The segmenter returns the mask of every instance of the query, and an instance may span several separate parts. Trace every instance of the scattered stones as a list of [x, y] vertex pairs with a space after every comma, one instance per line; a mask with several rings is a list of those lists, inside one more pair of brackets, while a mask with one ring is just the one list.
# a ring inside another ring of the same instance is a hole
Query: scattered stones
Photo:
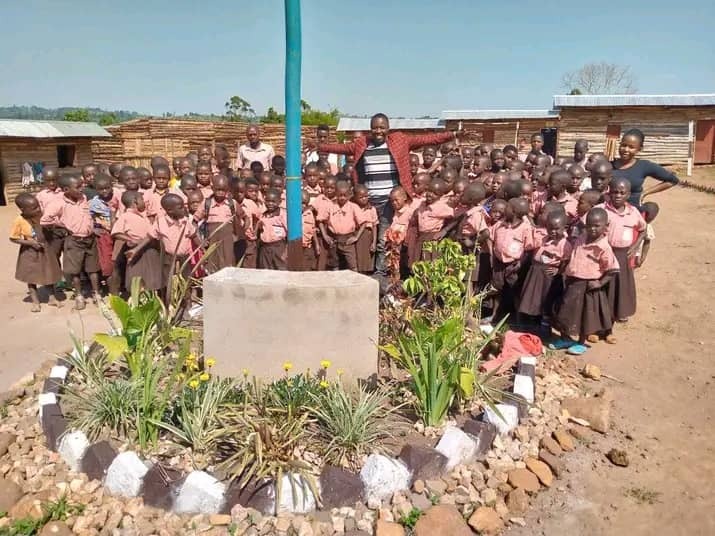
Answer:
[[41, 519], [43, 515], [40, 499], [34, 495], [25, 495], [8, 510], [9, 517], [16, 519], [30, 518], [35, 519]]
[[232, 523], [232, 516], [225, 514], [213, 514], [209, 516], [209, 523], [213, 526], [226, 526]]
[[526, 469], [515, 469], [508, 472], [508, 483], [515, 488], [523, 488], [526, 492], [535, 493], [539, 491], [540, 487], [538, 478], [535, 474]]
[[408, 469], [402, 461], [395, 460], [380, 454], [371, 454], [366, 461], [360, 473], [360, 477], [365, 485], [365, 494], [368, 501], [374, 503], [390, 497], [396, 492], [409, 489], [411, 475]]
[[7, 512], [21, 499], [23, 495], [22, 488], [13, 481], [2, 478], [0, 478], [0, 511]]
[[564, 428], [559, 428], [553, 432], [553, 436], [556, 440], [561, 448], [562, 449], [567, 452], [572, 452], [575, 448], [572, 438], [568, 432]]
[[498, 513], [493, 508], [487, 507], [478, 507], [470, 517], [468, 523], [472, 528], [480, 534], [489, 535], [494, 535], [502, 531], [504, 525], [502, 520]]
[[397, 523], [382, 520], [378, 520], [376, 526], [375, 536], [404, 536], [405, 532], [403, 527]]
[[557, 441], [550, 437], [545, 436], [541, 439], [540, 443], [540, 447], [546, 450], [552, 454], [556, 456], [560, 456], [563, 452], [560, 446]]
[[434, 536], [438, 535], [461, 536], [472, 536], [472, 532], [457, 508], [450, 505], [438, 505], [430, 508], [422, 515], [415, 525], [413, 532], [414, 536]]
[[137, 454], [131, 451], [127, 451], [117, 455], [107, 471], [105, 486], [108, 492], [115, 495], [126, 497], [136, 497], [139, 493], [142, 486], [142, 481], [148, 470], [147, 467]]
[[601, 371], [599, 367], [595, 365], [591, 364], [585, 364], [581, 372], [584, 377], [592, 379], [598, 381], [601, 377]]
[[323, 500], [323, 508], [328, 509], [358, 502], [363, 500], [364, 489], [364, 485], [359, 475], [350, 472], [341, 468], [327, 465], [322, 470], [319, 481]]
[[467, 434], [457, 427], [449, 426], [445, 431], [437, 445], [436, 450], [443, 454], [447, 459], [446, 470], [450, 470], [461, 464], [466, 464], [473, 460], [476, 455], [477, 449], [477, 443]]
[[534, 473], [542, 484], [547, 487], [550, 487], [553, 482], [553, 475], [548, 465], [542, 461], [530, 457], [525, 459], [526, 466], [530, 471]]
[[415, 493], [419, 494], [423, 493], [426, 488], [425, 483], [423, 480], [419, 479], [414, 481], [412, 488]]
[[563, 472], [564, 468], [563, 464], [560, 459], [555, 456], [550, 452], [542, 448], [539, 452], [539, 460], [547, 464], [555, 476], [560, 476]]
[[202, 471], [193, 471], [188, 475], [181, 488], [174, 504], [174, 511], [178, 513], [200, 513], [209, 514], [218, 513], [222, 505], [224, 498], [225, 485], [217, 480], [212, 476]]
[[514, 524], [521, 527], [525, 527], [526, 525], [526, 521], [524, 518], [520, 517], [513, 517], [509, 519], [510, 523]]
[[601, 396], [599, 397], [587, 397], [569, 398], [562, 400], [561, 407], [567, 411], [572, 416], [587, 421], [591, 428], [601, 433], [606, 433], [610, 424], [610, 416], [611, 402], [608, 396]]
[[447, 456], [438, 450], [429, 447], [407, 444], [401, 450], [399, 457], [405, 464], [415, 480], [421, 479], [422, 480], [432, 479], [441, 475], [447, 466]]
[[627, 452], [617, 449], [613, 448], [605, 455], [614, 465], [622, 467], [629, 467], [629, 460]]
[[583, 426], [574, 426], [569, 429], [569, 433], [575, 438], [580, 441], [585, 442], [589, 442], [591, 438], [587, 428]]
[[63, 436], [58, 447], [58, 451], [62, 458], [72, 471], [78, 472], [81, 467], [81, 460], [90, 444], [86, 435], [80, 431], [74, 431]]
[[517, 488], [509, 492], [506, 498], [506, 504], [510, 512], [516, 514], [523, 514], [528, 510], [529, 504], [529, 499], [526, 491], [522, 488]]
[[519, 417], [518, 414], [518, 409], [516, 406], [507, 404], [496, 404], [495, 406], [496, 410], [488, 406], [487, 407], [484, 412], [484, 420], [494, 425], [500, 434], [505, 435], [512, 431], [518, 424]]
[[14, 434], [7, 432], [2, 432], [0, 435], [0, 457], [5, 455], [8, 451], [9, 446], [14, 443], [15, 443], [16, 437]]

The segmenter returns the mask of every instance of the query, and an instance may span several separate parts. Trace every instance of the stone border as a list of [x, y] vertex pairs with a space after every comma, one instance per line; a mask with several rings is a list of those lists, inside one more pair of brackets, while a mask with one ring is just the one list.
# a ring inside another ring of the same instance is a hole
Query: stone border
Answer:
[[[49, 449], [58, 453], [72, 471], [86, 473], [90, 479], [101, 480], [108, 493], [125, 498], [142, 496], [144, 504], [182, 514], [227, 514], [236, 505], [253, 508], [266, 515], [285, 513], [303, 514], [317, 510], [317, 502], [307, 483], [299, 475], [283, 475], [281, 496], [276, 499], [275, 485], [270, 481], [241, 490], [237, 486], [224, 484], [206, 471], [193, 471], [186, 475], [177, 470], [153, 464], [132, 451], [118, 452], [105, 440], [92, 444], [83, 432], [69, 429], [69, 424], [62, 412], [59, 399], [71, 369], [70, 362], [60, 357], [45, 382], [38, 400], [40, 422]], [[366, 501], [369, 508], [379, 508], [382, 501], [389, 499], [396, 493], [408, 491], [415, 481], [436, 479], [460, 465], [484, 459], [498, 434], [510, 434], [527, 414], [529, 405], [534, 402], [536, 357], [522, 357], [517, 362], [511, 397], [505, 403], [496, 405], [497, 412], [487, 407], [479, 420], [470, 418], [460, 427], [448, 425], [435, 448], [405, 444], [397, 459], [375, 453], [368, 457], [359, 474], [331, 466], [324, 466], [318, 482], [322, 497], [322, 509], [327, 510]]]

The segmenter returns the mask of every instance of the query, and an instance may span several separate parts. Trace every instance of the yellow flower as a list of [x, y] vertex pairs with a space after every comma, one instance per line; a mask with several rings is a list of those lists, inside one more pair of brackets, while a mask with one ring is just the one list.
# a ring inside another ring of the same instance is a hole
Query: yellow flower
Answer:
[[189, 369], [192, 370], [196, 371], [199, 370], [199, 366], [197, 362], [193, 362], [189, 363]]
[[321, 388], [327, 388], [329, 386], [329, 382], [326, 380], [322, 380], [319, 384]]
[[208, 373], [204, 372], [199, 376], [199, 380], [203, 382], [207, 381], [209, 380], [210, 376]]
[[179, 373], [178, 375], [178, 379], [182, 381], [184, 380], [186, 376], [185, 375], [184, 373]]
[[188, 362], [193, 362], [197, 360], [196, 355], [193, 353], [191, 353], [187, 355], [186, 360]]
[[283, 370], [287, 372], [293, 368], [293, 364], [289, 361], [287, 361], [283, 363]]
[[337, 374], [339, 377], [343, 375], [344, 374], [344, 370], [342, 369], [338, 369], [337, 372]]
[[328, 369], [331, 365], [331, 361], [327, 360], [322, 360], [320, 363], [321, 367], [324, 369]]
[[244, 378], [247, 378], [249, 374], [249, 370], [246, 368], [245, 367], [242, 371]]
[[211, 358], [206, 359], [206, 366], [209, 368], [213, 367], [216, 363], [216, 361], [215, 359], [210, 357]]
[[199, 385], [199, 381], [195, 379], [189, 382], [189, 387], [193, 389], [196, 389]]

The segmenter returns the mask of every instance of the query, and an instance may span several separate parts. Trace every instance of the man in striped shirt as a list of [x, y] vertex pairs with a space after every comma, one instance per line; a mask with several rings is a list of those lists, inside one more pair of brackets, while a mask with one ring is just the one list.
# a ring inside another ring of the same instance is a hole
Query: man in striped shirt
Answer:
[[410, 150], [427, 145], [438, 145], [454, 138], [455, 134], [450, 132], [410, 135], [400, 132], [390, 132], [388, 116], [379, 112], [371, 118], [369, 135], [361, 136], [346, 144], [334, 144], [320, 143], [316, 149], [321, 152], [326, 152], [353, 156], [356, 164], [353, 178], [356, 182], [366, 185], [371, 204], [377, 209], [379, 222], [375, 272], [379, 275], [386, 275], [385, 252], [385, 242], [384, 235], [392, 220], [392, 208], [389, 202], [389, 194], [395, 186], [402, 185], [408, 192], [412, 193], [412, 178], [410, 170]]

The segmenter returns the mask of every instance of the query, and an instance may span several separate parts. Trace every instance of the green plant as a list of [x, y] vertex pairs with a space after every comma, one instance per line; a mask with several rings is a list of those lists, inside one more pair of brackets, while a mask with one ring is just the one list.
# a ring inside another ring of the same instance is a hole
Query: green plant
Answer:
[[121, 437], [134, 437], [137, 411], [137, 400], [136, 385], [133, 381], [122, 378], [113, 379], [103, 378], [77, 386], [72, 385], [68, 387], [63, 399], [66, 404], [65, 408], [74, 426], [85, 432], [89, 439], [94, 441], [108, 431]]
[[476, 266], [476, 255], [462, 253], [462, 245], [454, 241], [446, 239], [438, 242], [427, 242], [424, 246], [427, 251], [438, 254], [438, 258], [431, 261], [419, 261], [414, 263], [412, 269], [413, 275], [404, 281], [403, 286], [406, 293], [413, 297], [424, 295], [428, 304], [433, 306], [440, 303], [447, 307], [459, 307], [467, 291], [467, 286], [469, 282], [468, 276]]
[[173, 408], [171, 423], [157, 421], [157, 425], [168, 431], [181, 441], [190, 446], [194, 452], [202, 453], [207, 451], [211, 438], [211, 434], [218, 422], [217, 414], [235, 387], [233, 380], [212, 377], [207, 381], [201, 382], [197, 388], [186, 386], [180, 391]]
[[265, 404], [281, 409], [286, 412], [289, 416], [301, 414], [308, 410], [316, 395], [320, 390], [320, 380], [316, 377], [312, 376], [308, 373], [302, 373], [294, 376], [279, 379], [266, 386], [263, 392], [266, 397]]
[[[85, 505], [70, 503], [65, 495], [55, 501], [51, 502], [47, 502], [42, 505], [43, 515], [39, 518], [24, 518], [16, 520], [11, 524], [0, 528], [0, 536], [32, 536], [38, 533], [41, 528], [46, 524], [52, 521], [65, 521], [69, 516], [81, 514], [84, 511]], [[5, 517], [7, 513], [1, 512], [0, 518]]]
[[383, 451], [385, 441], [394, 437], [403, 429], [405, 422], [399, 418], [396, 412], [399, 408], [390, 406], [389, 392], [388, 387], [384, 386], [374, 391], [369, 391], [363, 386], [353, 385], [347, 389], [338, 381], [329, 385], [317, 395], [312, 395], [313, 401], [310, 411], [316, 420], [316, 435], [322, 446], [321, 454], [327, 463], [355, 468], [359, 467], [362, 456], [372, 451]]
[[8, 417], [8, 412], [7, 403], [4, 403], [0, 404], [0, 418], [2, 418], [4, 419]]
[[399, 519], [399, 523], [408, 529], [413, 530], [417, 522], [424, 512], [418, 508], [414, 507], [405, 515], [404, 515]]

